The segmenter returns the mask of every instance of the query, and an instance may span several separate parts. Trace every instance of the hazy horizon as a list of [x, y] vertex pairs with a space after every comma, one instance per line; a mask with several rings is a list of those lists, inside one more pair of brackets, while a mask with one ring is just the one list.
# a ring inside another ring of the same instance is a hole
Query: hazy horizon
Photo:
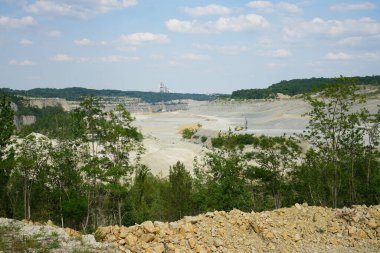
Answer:
[[159, 82], [164, 82], [173, 93], [230, 93], [236, 89], [265, 88], [272, 84], [285, 80], [316, 77], [363, 76], [379, 74], [380, 52], [380, 14], [378, 1], [323, 1], [310, 0], [288, 1], [242, 1], [238, 0], [208, 1], [196, 0], [192, 1], [116, 0], [107, 1], [95, 0], [64, 0], [60, 1], [44, 0], [0, 0], [0, 87], [15, 89], [80, 87], [96, 89], [112, 89], [128, 91], [158, 91]]

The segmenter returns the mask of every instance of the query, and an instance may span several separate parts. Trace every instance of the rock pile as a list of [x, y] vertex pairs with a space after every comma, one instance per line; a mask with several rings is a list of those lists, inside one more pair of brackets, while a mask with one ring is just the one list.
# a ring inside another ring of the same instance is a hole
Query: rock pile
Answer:
[[50, 221], [44, 224], [39, 223], [26, 220], [20, 221], [4, 218], [0, 218], [0, 253], [11, 252], [47, 252], [58, 253], [77, 252], [110, 253], [117, 252], [117, 248], [113, 244], [96, 242], [96, 241], [93, 235], [83, 235], [76, 231], [70, 228], [61, 228], [56, 226]]
[[201, 253], [218, 252], [304, 252], [380, 252], [380, 205], [368, 207], [364, 206], [353, 206], [352, 208], [334, 209], [295, 204], [293, 207], [258, 213], [245, 213], [238, 210], [233, 210], [229, 212], [219, 211], [211, 212], [193, 217], [189, 216], [175, 222], [155, 222], [147, 221], [141, 224], [128, 227], [111, 226], [98, 228], [95, 236], [105, 242], [115, 243], [120, 252], [170, 253], [195, 252]]

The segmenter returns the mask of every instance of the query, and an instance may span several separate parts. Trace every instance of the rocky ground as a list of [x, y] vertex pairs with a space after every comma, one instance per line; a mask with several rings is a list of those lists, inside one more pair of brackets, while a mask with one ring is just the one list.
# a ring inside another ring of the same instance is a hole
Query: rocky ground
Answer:
[[64, 253], [68, 252], [73, 253], [88, 253], [92, 252], [96, 253], [105, 252], [117, 252], [117, 248], [114, 244], [96, 242], [96, 241], [93, 235], [82, 235], [78, 232], [72, 229], [68, 228], [63, 229], [56, 226], [49, 221], [45, 224], [34, 223], [30, 221], [20, 221], [4, 218], [0, 218], [0, 253], [15, 252], [46, 253], [50, 252], [55, 253]]
[[211, 212], [193, 217], [186, 217], [179, 221], [168, 223], [147, 221], [141, 224], [130, 227], [121, 227], [117, 226], [101, 227], [96, 232], [98, 238], [102, 238], [103, 242], [111, 242], [118, 246], [119, 252], [154, 252], [159, 253], [168, 252], [197, 252], [201, 253], [212, 252], [336, 252], [380, 252], [380, 205], [370, 207], [362, 206], [353, 206], [352, 208], [334, 209], [295, 204], [293, 207], [258, 213], [245, 213], [238, 210], [227, 212], [221, 211]]
[[128, 227], [111, 226], [98, 228], [94, 235], [82, 235], [76, 231], [69, 228], [62, 229], [49, 222], [43, 225], [36, 223], [0, 218], [0, 253], [7, 252], [68, 252], [75, 253], [108, 252], [180, 253], [191, 252], [205, 253], [218, 252], [310, 252], [380, 252], [380, 205], [368, 207], [364, 206], [353, 206], [352, 208], [334, 209], [295, 204], [293, 207], [257, 213], [245, 213], [238, 210], [233, 210], [229, 212], [217, 211], [195, 216], [188, 216], [176, 222], [157, 222], [147, 221], [141, 224]]

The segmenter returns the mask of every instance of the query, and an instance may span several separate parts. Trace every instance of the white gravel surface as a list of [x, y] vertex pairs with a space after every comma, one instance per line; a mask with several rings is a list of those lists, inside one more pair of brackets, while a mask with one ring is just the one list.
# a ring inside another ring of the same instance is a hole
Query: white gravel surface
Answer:
[[[269, 101], [231, 102], [190, 102], [189, 110], [183, 111], [143, 114], [145, 113], [133, 114], [136, 118], [136, 124], [140, 129], [144, 136], [144, 144], [146, 152], [142, 160], [145, 164], [149, 166], [154, 174], [165, 176], [168, 174], [169, 167], [179, 161], [183, 162], [188, 170], [192, 171], [194, 157], [201, 154], [203, 148], [201, 144], [196, 144], [187, 140], [183, 140], [178, 130], [182, 126], [189, 124], [202, 124], [200, 135], [210, 136], [215, 135], [220, 131], [228, 131], [228, 129], [233, 129], [237, 126], [244, 126], [247, 119], [249, 133], [262, 134], [276, 136], [285, 134], [300, 133], [304, 130], [307, 124], [307, 118], [301, 116], [311, 109], [302, 99], [294, 99], [292, 100]], [[372, 111], [376, 110], [379, 100], [369, 100], [366, 106]]]

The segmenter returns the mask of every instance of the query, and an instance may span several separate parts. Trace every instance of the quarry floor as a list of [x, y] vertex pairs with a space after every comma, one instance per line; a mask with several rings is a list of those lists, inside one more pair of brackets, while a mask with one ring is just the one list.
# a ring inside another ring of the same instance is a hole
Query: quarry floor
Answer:
[[[246, 132], [251, 133], [275, 136], [286, 134], [301, 133], [307, 125], [308, 119], [302, 115], [309, 111], [310, 107], [301, 99], [294, 99], [290, 100], [268, 101], [258, 101], [240, 102], [236, 101], [216, 102], [199, 102], [193, 101], [189, 103], [189, 110], [181, 111], [154, 113], [138, 113], [134, 114], [136, 120], [135, 124], [140, 129], [144, 136], [144, 144], [146, 151], [142, 159], [143, 163], [149, 166], [154, 174], [164, 176], [168, 174], [170, 166], [174, 165], [178, 161], [183, 162], [188, 170], [192, 171], [193, 165], [194, 157], [201, 155], [206, 148], [205, 145], [191, 141], [182, 139], [181, 133], [181, 129], [201, 124], [202, 126], [198, 132], [198, 136], [207, 136], [209, 140], [211, 136], [216, 136], [219, 131], [227, 131], [238, 126], [244, 127], [246, 119], [248, 128]], [[379, 100], [368, 100], [366, 107], [372, 111], [376, 111], [377, 106], [380, 102]]]

